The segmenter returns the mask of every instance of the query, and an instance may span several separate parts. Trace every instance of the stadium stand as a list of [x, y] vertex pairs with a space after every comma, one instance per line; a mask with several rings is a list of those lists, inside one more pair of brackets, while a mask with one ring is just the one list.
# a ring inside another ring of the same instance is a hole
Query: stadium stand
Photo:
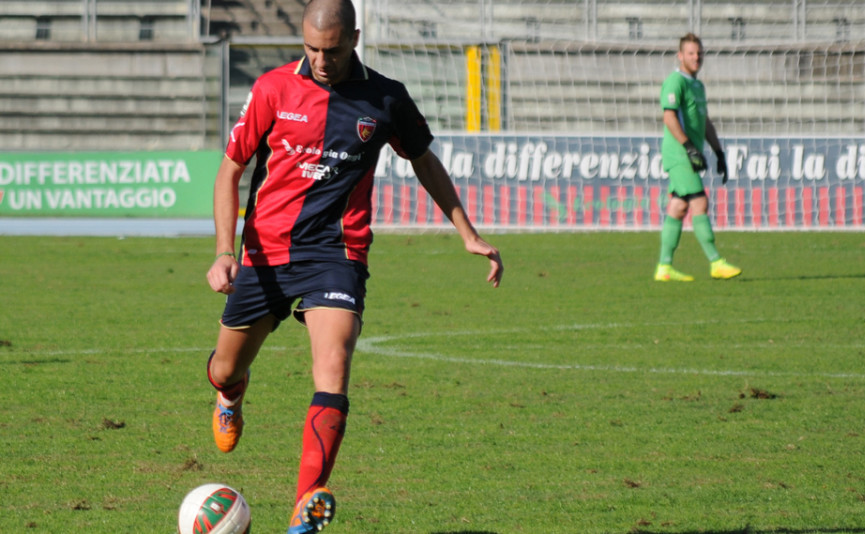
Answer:
[[219, 142], [219, 61], [208, 56], [202, 46], [195, 44], [137, 44], [31, 43], [22, 44], [0, 43], [0, 111], [5, 119], [0, 122], [0, 143], [7, 150], [191, 150], [215, 147]]
[[35, 40], [68, 41], [97, 40], [115, 42], [138, 41], [166, 41], [183, 42], [197, 40], [197, 20], [190, 20], [188, 16], [190, 6], [186, 0], [4, 0], [0, 5], [0, 41], [24, 41]]
[[214, 35], [222, 37], [246, 37], [259, 36], [276, 37], [295, 36], [300, 35], [300, 23], [305, 3], [301, 0], [212, 0], [208, 13], [204, 14], [208, 27], [203, 30], [206, 35]]
[[99, 0], [95, 5], [83, 0], [11, 1], [0, 2], [0, 111], [6, 120], [0, 122], [0, 143], [7, 150], [191, 150], [216, 147], [220, 142], [221, 61], [199, 41], [197, 16], [193, 21], [188, 0]]
[[[808, 2], [808, 14], [792, 12], [802, 2], [755, 0], [657, 2], [646, 0], [440, 0], [366, 0], [365, 60], [374, 68], [404, 81], [436, 131], [466, 128], [466, 46], [473, 43], [502, 50], [502, 97], [503, 128], [515, 131], [641, 133], [658, 131], [658, 84], [675, 65], [675, 41], [692, 26], [710, 46], [703, 76], [710, 88], [714, 121], [725, 134], [860, 133], [865, 130], [865, 117], [848, 110], [858, 109], [865, 86], [865, 4], [855, 0]], [[0, 3], [0, 110], [8, 120], [0, 124], [0, 143], [8, 150], [123, 150], [221, 148], [227, 125], [234, 120], [251, 84], [262, 73], [302, 55], [298, 39], [304, 0], [199, 0], [175, 0], [5, 0]], [[95, 20], [85, 11], [95, 5]], [[700, 5], [699, 14], [688, 9]]]

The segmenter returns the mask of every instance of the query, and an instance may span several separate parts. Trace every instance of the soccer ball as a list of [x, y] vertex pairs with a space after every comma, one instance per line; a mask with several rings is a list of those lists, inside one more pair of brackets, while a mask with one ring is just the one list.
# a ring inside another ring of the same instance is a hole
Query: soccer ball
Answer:
[[178, 534], [249, 534], [251, 527], [251, 516], [249, 507], [242, 495], [234, 489], [226, 485], [214, 483], [208, 483], [195, 488], [186, 495], [180, 507], [178, 518]]

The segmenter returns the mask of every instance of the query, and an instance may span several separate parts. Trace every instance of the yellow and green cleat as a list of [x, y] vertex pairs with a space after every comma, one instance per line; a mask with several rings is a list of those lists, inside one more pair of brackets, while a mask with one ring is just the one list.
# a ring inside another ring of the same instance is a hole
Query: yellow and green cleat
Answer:
[[721, 258], [711, 263], [711, 277], [715, 279], [730, 279], [740, 275], [743, 271], [738, 267], [727, 263], [725, 259]]
[[676, 270], [671, 265], [665, 264], [658, 264], [655, 272], [654, 279], [656, 281], [660, 281], [664, 282], [671, 281], [690, 282], [694, 280], [693, 276], [691, 276]]

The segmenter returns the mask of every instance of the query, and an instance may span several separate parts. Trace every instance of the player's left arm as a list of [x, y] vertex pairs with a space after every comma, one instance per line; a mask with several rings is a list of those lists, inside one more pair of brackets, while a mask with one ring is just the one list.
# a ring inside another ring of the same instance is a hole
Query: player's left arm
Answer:
[[495, 287], [499, 286], [503, 272], [503, 264], [498, 250], [481, 238], [466, 214], [448, 173], [439, 159], [432, 151], [428, 150], [422, 155], [410, 161], [421, 184], [427, 191], [438, 206], [453, 224], [463, 240], [467, 251], [474, 254], [485, 256], [490, 260], [491, 269], [487, 279]]
[[728, 176], [725, 153], [719, 139], [713, 123], [707, 115], [706, 122], [706, 129], [705, 134], [706, 140], [715, 153], [717, 160], [717, 172], [722, 178], [722, 184], [726, 184]]

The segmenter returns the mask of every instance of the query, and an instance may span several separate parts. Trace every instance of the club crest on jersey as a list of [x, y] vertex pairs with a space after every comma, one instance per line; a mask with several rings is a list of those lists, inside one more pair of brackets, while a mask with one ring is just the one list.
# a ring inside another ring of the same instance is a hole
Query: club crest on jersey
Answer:
[[358, 135], [362, 142], [368, 142], [372, 137], [376, 128], [376, 121], [373, 119], [368, 117], [358, 118], [357, 125], [357, 131]]

